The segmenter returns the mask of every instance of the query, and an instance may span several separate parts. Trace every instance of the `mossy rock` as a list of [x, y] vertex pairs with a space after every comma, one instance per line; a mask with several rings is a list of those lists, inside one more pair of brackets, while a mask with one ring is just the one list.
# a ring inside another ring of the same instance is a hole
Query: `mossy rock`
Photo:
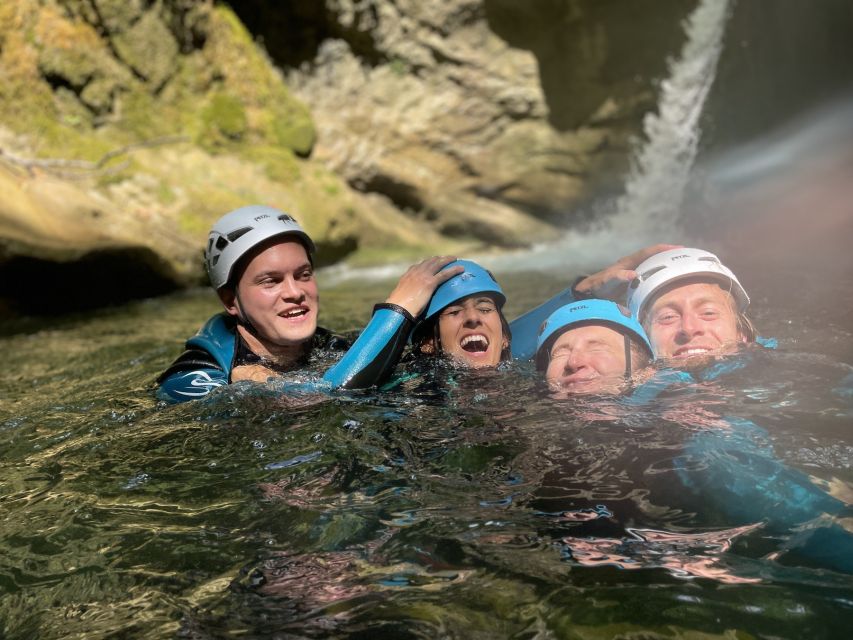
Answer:
[[158, 91], [176, 71], [179, 48], [175, 38], [157, 14], [156, 10], [152, 9], [144, 14], [130, 29], [111, 38], [112, 43], [122, 60], [149, 83], [154, 91]]
[[208, 150], [214, 152], [242, 139], [247, 131], [248, 123], [245, 109], [238, 98], [223, 93], [212, 95], [201, 115], [202, 121], [202, 129], [198, 139], [199, 144]]
[[316, 131], [308, 110], [304, 109], [303, 113], [295, 113], [291, 112], [288, 116], [274, 120], [273, 125], [274, 136], [277, 143], [286, 148], [290, 149], [299, 156], [305, 157], [309, 156], [316, 141]]

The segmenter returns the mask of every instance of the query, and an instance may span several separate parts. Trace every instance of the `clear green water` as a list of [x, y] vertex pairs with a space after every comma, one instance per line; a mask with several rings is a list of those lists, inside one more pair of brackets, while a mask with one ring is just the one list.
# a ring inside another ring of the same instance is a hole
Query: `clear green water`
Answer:
[[[666, 466], [691, 434], [723, 414], [742, 416], [769, 430], [776, 457], [843, 491], [853, 485], [849, 431], [853, 408], [841, 382], [849, 372], [850, 324], [832, 312], [849, 283], [826, 289], [807, 309], [792, 307], [767, 277], [758, 322], [782, 341], [780, 351], [760, 354], [749, 366], [724, 380], [638, 408], [619, 400], [556, 403], [544, 397], [534, 375], [524, 367], [484, 375], [456, 376], [453, 386], [413, 380], [391, 392], [288, 397], [236, 385], [207, 400], [168, 408], [154, 403], [151, 381], [179, 353], [181, 344], [217, 306], [208, 291], [192, 292], [27, 327], [28, 331], [0, 338], [5, 367], [0, 380], [0, 633], [7, 638], [657, 638], [844, 638], [853, 619], [853, 579], [798, 558], [767, 559], [786, 539], [759, 529], [735, 536], [730, 548], [711, 538], [687, 544], [625, 542], [627, 526], [681, 533], [709, 532], [736, 525], [710, 503], [689, 502], [674, 487]], [[323, 324], [339, 331], [359, 327], [390, 284], [342, 285], [323, 291]], [[555, 279], [507, 278], [511, 316], [558, 288]], [[708, 578], [677, 569], [707, 559], [713, 570]], [[629, 571], [600, 560], [629, 554], [640, 567]], [[805, 322], [789, 324], [790, 317], [823, 317], [819, 333]], [[574, 540], [575, 558], [569, 558], [566, 539]]]

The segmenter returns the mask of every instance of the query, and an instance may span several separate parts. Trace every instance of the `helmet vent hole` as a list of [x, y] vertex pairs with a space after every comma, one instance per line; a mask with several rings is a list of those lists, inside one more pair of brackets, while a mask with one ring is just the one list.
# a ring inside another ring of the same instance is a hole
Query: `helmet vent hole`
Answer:
[[287, 214], [283, 214], [277, 217], [280, 221], [291, 222], [296, 222], [294, 218], [291, 216]]
[[211, 261], [212, 266], [216, 266], [219, 260], [220, 256], [218, 253], [217, 255], [213, 256], [212, 260]]
[[641, 274], [641, 279], [645, 280], [649, 278], [656, 273], [666, 268], [666, 266], [659, 266], [649, 270]]
[[221, 251], [222, 250], [229, 244], [229, 240], [223, 236], [220, 236], [216, 241], [216, 248]]
[[719, 264], [719, 260], [718, 259], [714, 257], [707, 256], [705, 257], [700, 257], [699, 256], [698, 261], [712, 262], [713, 263]]
[[239, 238], [252, 230], [252, 227], [244, 227], [231, 232], [227, 236], [228, 241], [233, 242]]

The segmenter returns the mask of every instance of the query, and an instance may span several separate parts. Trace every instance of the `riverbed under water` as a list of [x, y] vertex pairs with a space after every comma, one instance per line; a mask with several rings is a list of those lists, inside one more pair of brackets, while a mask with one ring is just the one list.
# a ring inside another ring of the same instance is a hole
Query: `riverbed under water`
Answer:
[[[318, 637], [377, 638], [845, 637], [853, 618], [853, 577], [795, 551], [797, 533], [754, 526], [761, 518], [735, 517], [713, 500], [679, 490], [672, 462], [695, 435], [721, 429], [730, 415], [764, 428], [771, 457], [849, 502], [853, 480], [849, 432], [853, 410], [849, 277], [811, 278], [800, 270], [737, 265], [751, 294], [760, 331], [779, 339], [779, 349], [750, 353], [745, 367], [713, 381], [688, 385], [638, 405], [624, 398], [559, 402], [548, 398], [528, 365], [486, 374], [443, 373], [431, 382], [419, 377], [384, 392], [283, 395], [274, 387], [232, 385], [201, 401], [166, 407], [153, 400], [153, 380], [217, 304], [209, 291], [194, 291], [81, 315], [4, 327], [0, 417], [0, 631], [9, 638]], [[323, 287], [321, 323], [338, 331], [358, 328], [392, 283], [375, 282], [357, 287], [347, 283]], [[510, 318], [565, 285], [572, 275], [497, 272], [508, 293]]]

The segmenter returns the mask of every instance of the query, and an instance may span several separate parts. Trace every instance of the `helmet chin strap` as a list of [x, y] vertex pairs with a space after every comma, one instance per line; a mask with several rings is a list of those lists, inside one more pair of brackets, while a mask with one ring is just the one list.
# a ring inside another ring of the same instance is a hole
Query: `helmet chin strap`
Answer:
[[236, 287], [234, 293], [237, 304], [238, 314], [237, 319], [239, 324], [245, 328], [250, 334], [259, 340], [262, 340], [258, 332], [244, 313], [242, 309], [243, 305], [240, 299], [239, 287]]
[[631, 380], [632, 371], [631, 352], [631, 344], [630, 337], [625, 333], [623, 333], [624, 342], [625, 358], [625, 377], [627, 381]]

